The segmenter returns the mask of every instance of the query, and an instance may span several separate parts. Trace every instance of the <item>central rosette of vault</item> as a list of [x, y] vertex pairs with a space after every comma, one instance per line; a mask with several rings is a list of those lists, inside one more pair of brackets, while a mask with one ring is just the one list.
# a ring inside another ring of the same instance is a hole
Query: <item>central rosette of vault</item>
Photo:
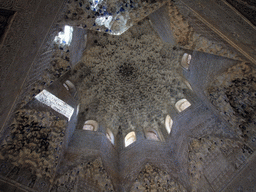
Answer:
[[128, 82], [133, 80], [136, 79], [138, 74], [137, 73], [136, 67], [133, 64], [129, 63], [126, 63], [122, 64], [123, 65], [117, 67], [117, 75], [119, 79], [119, 80]]

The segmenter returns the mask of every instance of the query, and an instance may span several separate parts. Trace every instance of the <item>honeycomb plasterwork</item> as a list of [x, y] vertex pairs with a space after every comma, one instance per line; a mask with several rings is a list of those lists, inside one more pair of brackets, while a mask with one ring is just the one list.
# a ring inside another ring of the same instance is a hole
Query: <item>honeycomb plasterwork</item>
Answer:
[[[154, 32], [147, 19], [142, 21], [119, 37], [101, 33], [89, 32], [94, 39], [88, 47], [80, 64], [73, 70], [71, 79], [76, 85], [80, 96], [81, 110], [85, 114], [91, 114], [100, 119], [109, 128], [141, 126], [157, 126], [156, 120], [163, 123], [168, 106], [175, 104], [178, 100], [185, 97], [183, 91], [188, 88], [182, 81], [178, 71], [183, 51], [174, 47], [164, 45]], [[189, 141], [188, 160], [188, 171], [193, 190], [197, 191], [203, 187], [202, 180], [207, 179], [212, 188], [218, 192], [246, 163], [254, 151], [251, 146], [256, 139], [255, 126], [255, 70], [249, 65], [243, 63], [230, 69], [219, 77], [211, 85], [208, 90], [210, 100], [220, 113], [232, 126], [236, 127], [237, 132], [245, 140], [240, 140], [235, 137], [229, 138], [223, 138], [215, 136], [204, 136], [211, 134], [214, 126], [210, 126], [206, 123], [198, 125], [193, 133], [198, 133], [198, 128], [202, 137], [193, 138]], [[1, 147], [1, 159], [11, 162], [15, 167], [7, 174], [10, 179], [24, 166], [32, 170], [29, 187], [34, 185], [38, 177], [52, 177], [56, 170], [62, 150], [62, 144], [66, 127], [66, 121], [60, 120], [50, 113], [40, 112], [33, 110], [19, 110], [10, 128], [12, 132], [5, 139]], [[90, 191], [113, 191], [114, 187], [100, 159], [81, 164], [56, 178], [52, 191], [74, 191], [78, 189]], [[222, 44], [211, 41], [204, 36], [195, 32], [173, 4], [168, 4], [172, 21], [172, 26], [179, 46], [188, 49], [193, 49], [236, 59], [240, 59], [232, 50], [228, 50]], [[52, 44], [48, 47], [52, 50], [50, 65], [35, 84], [29, 87], [28, 96], [23, 101], [23, 106], [36, 94], [56, 80], [70, 69], [68, 47], [62, 47]], [[173, 179], [168, 173], [164, 172], [152, 165], [147, 164], [141, 172], [132, 187], [132, 191], [186, 191], [182, 185]], [[220, 128], [214, 133], [228, 137], [232, 134]], [[10, 8], [19, 1], [9, 1], [4, 3]], [[161, 4], [159, 4], [133, 22], [140, 20]], [[97, 26], [89, 23], [88, 27], [97, 31]], [[81, 1], [77, 1], [74, 6], [79, 6]], [[225, 127], [224, 123], [220, 123], [218, 127]], [[13, 42], [13, 40], [7, 38], [7, 42]], [[217, 123], [206, 118], [212, 124]], [[68, 14], [77, 13], [78, 9]], [[76, 22], [72, 24], [83, 26]], [[94, 22], [90, 18], [87, 22]], [[107, 33], [106, 28], [101, 28]], [[206, 187], [203, 191], [208, 191]], [[18, 9], [22, 8], [14, 6]]]
[[160, 122], [164, 122], [163, 112], [166, 112], [168, 105], [173, 105], [180, 99], [184, 98], [183, 90], [188, 88], [182, 81], [180, 75], [176, 72], [179, 68], [180, 56], [183, 52], [179, 50], [174, 50], [170, 47], [163, 44], [153, 31], [146, 19], [141, 25], [135, 26], [121, 36], [113, 36], [105, 34], [97, 33], [97, 40], [92, 40], [93, 46], [86, 51], [80, 65], [74, 70], [71, 79], [76, 85], [80, 96], [81, 110], [87, 113], [92, 113], [101, 118], [110, 127], [119, 127], [121, 117], [132, 124], [140, 119], [146, 122], [150, 119], [158, 118]]

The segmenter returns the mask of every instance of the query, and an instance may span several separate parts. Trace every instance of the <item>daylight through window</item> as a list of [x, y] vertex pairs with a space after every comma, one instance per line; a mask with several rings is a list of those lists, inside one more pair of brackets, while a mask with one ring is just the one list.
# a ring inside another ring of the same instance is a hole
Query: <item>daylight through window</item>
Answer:
[[178, 101], [175, 105], [175, 106], [179, 112], [183, 111], [192, 105], [186, 100], [188, 99], [182, 99]]
[[129, 146], [130, 145], [136, 141], [136, 135], [134, 131], [129, 133], [128, 133], [125, 138], [125, 147]]
[[73, 114], [74, 110], [75, 109], [63, 101], [58, 98], [57, 97], [46, 90], [41, 91], [39, 94], [35, 96], [35, 100], [36, 99], [42, 103], [50, 107], [54, 110], [68, 118], [70, 121], [70, 119]]

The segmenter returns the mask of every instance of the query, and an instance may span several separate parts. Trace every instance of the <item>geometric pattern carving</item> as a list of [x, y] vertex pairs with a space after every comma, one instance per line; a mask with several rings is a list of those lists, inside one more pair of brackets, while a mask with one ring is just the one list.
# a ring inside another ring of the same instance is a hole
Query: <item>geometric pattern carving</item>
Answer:
[[256, 72], [249, 64], [245, 63], [241, 63], [230, 68], [225, 72], [218, 76], [208, 88], [208, 96], [210, 101], [216, 108], [225, 120], [235, 127], [235, 131], [247, 142], [252, 146], [256, 147], [254, 140], [253, 140], [256, 133], [254, 128], [256, 123], [256, 115], [255, 111], [256, 107], [256, 82], [255, 78]]
[[253, 151], [244, 149], [248, 147], [238, 140], [208, 136], [207, 137], [197, 138], [192, 138], [189, 144], [189, 155], [188, 157], [189, 171], [191, 183], [194, 190], [205, 190], [210, 186], [204, 186], [201, 179], [206, 179], [213, 189], [217, 191], [221, 190], [225, 185], [246, 162]]
[[225, 158], [221, 153], [222, 152], [217, 152], [209, 156], [209, 161], [207, 161], [203, 167], [205, 176], [209, 182], [216, 191], [229, 179], [231, 178], [235, 170], [235, 168], [229, 164]]

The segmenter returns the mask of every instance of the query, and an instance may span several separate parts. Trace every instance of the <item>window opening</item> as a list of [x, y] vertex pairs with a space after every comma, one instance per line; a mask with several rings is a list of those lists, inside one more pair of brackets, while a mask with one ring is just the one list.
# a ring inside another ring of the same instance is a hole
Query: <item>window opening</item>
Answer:
[[192, 91], [193, 91], [193, 90], [189, 82], [185, 80], [186, 81], [184, 81], [187, 87]]
[[98, 129], [98, 123], [96, 121], [92, 120], [89, 120], [85, 122], [83, 128], [83, 130], [93, 131], [97, 131]]
[[155, 131], [149, 130], [150, 131], [146, 131], [146, 138], [150, 140], [160, 141], [159, 140], [157, 133]]
[[172, 118], [168, 115], [166, 116], [165, 125], [166, 129], [169, 135], [171, 133], [171, 129], [172, 129], [173, 122]]
[[63, 85], [69, 92], [69, 89], [66, 83], [63, 83]]
[[73, 31], [73, 27], [66, 25], [65, 24], [64, 30], [63, 32], [59, 32], [58, 35], [59, 36], [56, 36], [54, 40], [55, 42], [60, 44], [63, 45], [70, 45], [72, 40]]
[[67, 80], [66, 79], [65, 83], [69, 89], [75, 89], [75, 86], [71, 81]]
[[136, 135], [134, 131], [129, 133], [128, 133], [125, 138], [125, 147], [129, 146], [130, 145], [136, 141]]
[[84, 130], [94, 131], [94, 126], [89, 124], [85, 124], [83, 127]]
[[67, 79], [63, 85], [71, 94], [73, 96], [77, 95], [76, 94], [76, 89], [75, 85], [70, 81], [68, 80]]
[[179, 112], [183, 111], [192, 105], [186, 100], [188, 99], [182, 99], [178, 101], [175, 105], [175, 106]]
[[80, 107], [80, 104], [77, 105], [77, 110], [76, 115], [78, 115]]
[[63, 115], [69, 119], [69, 121], [71, 117], [73, 114], [74, 110], [75, 109], [51, 93], [46, 90], [43, 90], [43, 91], [36, 95], [35, 98], [36, 99], [40, 102], [50, 107], [57, 112]]
[[114, 137], [113, 133], [109, 130], [111, 129], [107, 129], [106, 133], [106, 137], [109, 139], [112, 144], [114, 144]]
[[186, 53], [185, 52], [182, 58], [181, 63], [181, 64], [184, 68], [188, 70], [189, 68], [189, 67], [192, 57], [190, 54]]

